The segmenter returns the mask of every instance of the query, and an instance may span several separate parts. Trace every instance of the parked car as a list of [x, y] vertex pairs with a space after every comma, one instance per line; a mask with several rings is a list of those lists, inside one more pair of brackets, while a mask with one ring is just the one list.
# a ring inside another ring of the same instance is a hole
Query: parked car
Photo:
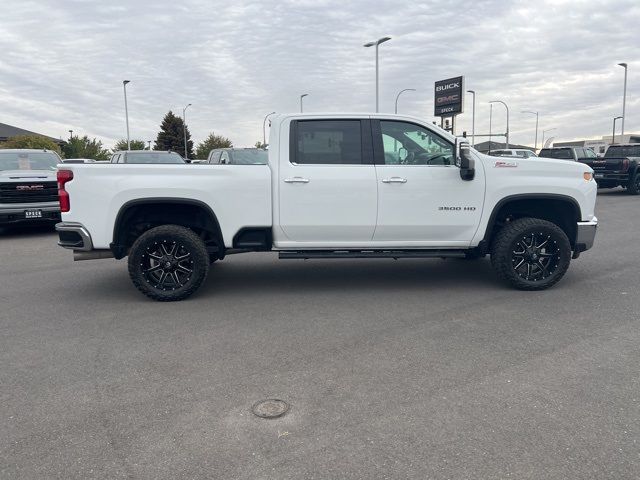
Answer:
[[580, 160], [594, 170], [594, 176], [600, 188], [614, 188], [618, 186], [624, 187], [629, 194], [636, 195], [640, 194], [640, 144], [615, 144], [609, 146], [603, 158], [592, 158]]
[[492, 150], [490, 153], [491, 156], [498, 156], [515, 157], [526, 158], [537, 157], [536, 153], [530, 150], [526, 149], [500, 149], [498, 150]]
[[539, 153], [539, 157], [548, 158], [552, 158], [562, 160], [575, 161], [577, 162], [582, 161], [586, 161], [597, 158], [597, 156], [595, 152], [589, 148], [577, 147], [553, 147], [549, 148], [543, 148]]
[[118, 151], [113, 154], [110, 161], [112, 163], [141, 164], [184, 164], [186, 163], [182, 156], [175, 152], [170, 151], [142, 150], [131, 150], [127, 151]]
[[0, 149], [0, 225], [41, 222], [60, 222], [60, 209], [56, 179], [57, 165], [63, 161], [55, 151], [36, 149]]
[[225, 148], [221, 149], [215, 149], [210, 152], [208, 158], [207, 163], [214, 164], [253, 165], [260, 164], [267, 164], [268, 156], [268, 151], [260, 148]]
[[211, 263], [231, 254], [254, 251], [276, 251], [282, 259], [477, 257], [489, 254], [498, 277], [520, 290], [540, 290], [556, 284], [567, 271], [570, 261], [593, 245], [597, 224], [594, 213], [597, 191], [592, 169], [579, 163], [540, 159], [521, 159], [516, 163], [477, 153], [467, 142], [417, 118], [390, 114], [336, 115], [289, 114], [272, 117], [268, 164], [243, 169], [217, 165], [156, 167], [152, 165], [123, 170], [78, 164], [65, 165], [58, 173], [61, 193], [70, 199], [71, 208], [63, 208], [63, 222], [58, 225], [61, 246], [72, 249], [77, 259], [127, 257], [131, 282], [146, 296], [159, 301], [183, 300], [197, 290], [205, 279]]

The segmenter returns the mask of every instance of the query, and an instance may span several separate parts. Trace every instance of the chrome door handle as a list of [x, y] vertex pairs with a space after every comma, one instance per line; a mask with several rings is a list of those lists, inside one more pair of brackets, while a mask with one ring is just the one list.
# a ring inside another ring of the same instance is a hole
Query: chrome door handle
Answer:
[[294, 177], [292, 178], [285, 178], [284, 181], [286, 183], [309, 183], [309, 179], [301, 177]]
[[399, 177], [392, 177], [390, 178], [386, 178], [382, 180], [382, 183], [403, 183], [403, 184], [407, 182], [407, 179]]

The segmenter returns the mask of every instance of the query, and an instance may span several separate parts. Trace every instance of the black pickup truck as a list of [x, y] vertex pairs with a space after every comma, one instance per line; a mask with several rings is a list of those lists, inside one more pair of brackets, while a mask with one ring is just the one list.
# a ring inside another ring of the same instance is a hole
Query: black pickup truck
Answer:
[[640, 144], [628, 144], [624, 145], [611, 145], [607, 150], [604, 157], [595, 159], [590, 158], [578, 160], [594, 169], [594, 177], [600, 188], [613, 188], [620, 186], [626, 188], [629, 194], [636, 195], [640, 194]]

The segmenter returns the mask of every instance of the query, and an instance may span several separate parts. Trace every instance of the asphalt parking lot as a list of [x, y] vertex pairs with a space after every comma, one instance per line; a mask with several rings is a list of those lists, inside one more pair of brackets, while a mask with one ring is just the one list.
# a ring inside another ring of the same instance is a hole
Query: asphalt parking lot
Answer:
[[[162, 305], [146, 299], [130, 284], [125, 262], [106, 260], [72, 263], [70, 253], [56, 246], [56, 235], [49, 229], [19, 229], [0, 234], [2, 308], [0, 315], [0, 478], [263, 479], [364, 478], [505, 479], [634, 479], [640, 477], [640, 257], [638, 253], [640, 198], [605, 190], [598, 198], [599, 231], [594, 248], [573, 262], [565, 279], [550, 291], [527, 293], [510, 290], [496, 281], [488, 261], [428, 260], [279, 261], [273, 254], [234, 255], [215, 265], [205, 286], [188, 301]], [[252, 404], [267, 397], [289, 401], [291, 409], [283, 418], [266, 420], [250, 414]]]

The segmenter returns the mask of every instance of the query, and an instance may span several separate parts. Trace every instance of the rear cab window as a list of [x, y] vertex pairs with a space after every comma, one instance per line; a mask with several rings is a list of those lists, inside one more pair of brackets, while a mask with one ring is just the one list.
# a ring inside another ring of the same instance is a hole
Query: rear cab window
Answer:
[[605, 158], [624, 157], [640, 157], [640, 144], [636, 145], [627, 145], [629, 146], [621, 145], [610, 145], [605, 154]]
[[358, 119], [322, 120], [300, 120], [292, 122], [290, 157], [291, 163], [299, 165], [357, 165], [363, 163], [363, 146], [362, 121]]
[[540, 152], [539, 157], [548, 158], [560, 159], [567, 160], [573, 160], [572, 152], [570, 148], [558, 148], [554, 149], [542, 149]]

